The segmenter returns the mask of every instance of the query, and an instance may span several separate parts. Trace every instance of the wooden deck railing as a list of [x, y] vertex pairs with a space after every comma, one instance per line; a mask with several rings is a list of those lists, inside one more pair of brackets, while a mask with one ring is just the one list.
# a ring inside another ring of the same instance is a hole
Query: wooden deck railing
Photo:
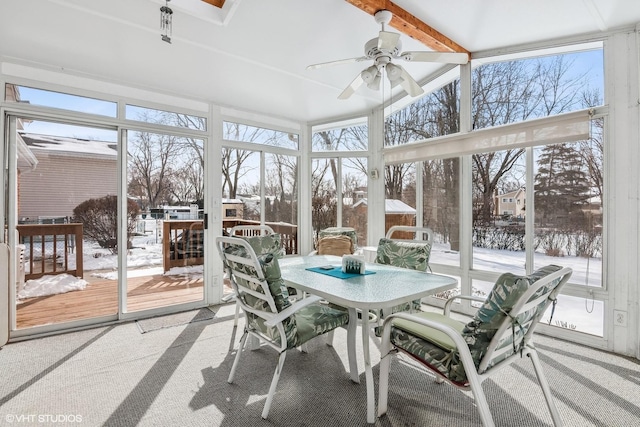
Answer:
[[[163, 268], [165, 272], [176, 266], [202, 265], [204, 261], [204, 243], [203, 220], [164, 220], [163, 225], [162, 237], [163, 247]], [[297, 226], [284, 223], [266, 222], [276, 233], [280, 233], [282, 237], [282, 245], [285, 250], [286, 254], [297, 254]], [[223, 229], [228, 233], [235, 225], [258, 225], [259, 221], [241, 220], [223, 220]]]
[[[25, 280], [37, 279], [45, 275], [55, 275], [65, 273], [81, 278], [83, 277], [83, 225], [79, 223], [71, 223], [67, 224], [21, 224], [16, 227], [19, 234], [19, 243], [25, 246], [25, 259], [29, 267], [25, 269]], [[69, 264], [71, 257], [75, 257], [75, 266]]]
[[202, 265], [204, 262], [204, 243], [203, 220], [165, 220], [163, 223], [163, 232], [162, 236], [163, 248], [163, 267], [165, 272], [170, 270], [173, 267], [195, 265]]
[[[282, 239], [282, 247], [284, 248], [287, 255], [296, 254], [298, 253], [297, 238], [297, 226], [291, 224], [279, 222], [265, 222], [266, 225], [270, 226], [275, 232], [280, 234]], [[260, 221], [244, 220], [223, 220], [223, 228], [225, 232], [229, 233], [232, 227], [240, 225], [260, 225]]]

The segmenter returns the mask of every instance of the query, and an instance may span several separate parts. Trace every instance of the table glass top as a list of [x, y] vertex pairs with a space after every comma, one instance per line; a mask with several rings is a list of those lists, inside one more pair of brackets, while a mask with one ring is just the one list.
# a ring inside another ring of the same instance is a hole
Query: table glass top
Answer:
[[372, 263], [367, 263], [366, 269], [376, 273], [346, 279], [342, 279], [306, 270], [306, 268], [328, 265], [341, 266], [341, 258], [333, 256], [306, 256], [304, 257], [286, 257], [279, 260], [282, 277], [286, 284], [342, 305], [360, 308], [382, 308], [441, 292], [456, 287], [458, 283], [455, 278], [436, 274]]

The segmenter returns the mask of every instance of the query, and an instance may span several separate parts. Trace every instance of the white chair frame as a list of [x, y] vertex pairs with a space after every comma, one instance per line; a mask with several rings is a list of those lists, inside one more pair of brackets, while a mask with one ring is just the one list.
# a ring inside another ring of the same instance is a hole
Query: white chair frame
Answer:
[[[390, 227], [385, 236], [386, 239], [394, 240], [399, 241], [409, 241], [413, 242], [422, 243], [420, 242], [429, 243], [432, 247], [433, 243], [433, 232], [430, 228], [424, 227], [410, 226], [396, 225], [391, 227]], [[397, 231], [402, 232], [410, 232], [414, 233], [414, 239], [395, 239], [391, 236]], [[380, 325], [382, 318], [380, 310], [375, 316], [378, 320], [378, 325]], [[411, 305], [410, 312], [414, 312], [413, 304]]]
[[[391, 351], [390, 335], [393, 319], [405, 319], [443, 332], [456, 344], [468, 381], [468, 387], [452, 383], [442, 376], [437, 376], [437, 382], [446, 381], [459, 388], [472, 391], [483, 426], [490, 427], [495, 426], [481, 383], [502, 368], [521, 358], [519, 351], [487, 369], [493, 360], [510, 350], [508, 346], [498, 349], [499, 344], [512, 332], [511, 316], [514, 318], [540, 304], [547, 306], [555, 300], [561, 288], [568, 280], [572, 273], [571, 268], [563, 268], [536, 281], [516, 302], [510, 312], [501, 323], [495, 335], [488, 345], [486, 353], [476, 370], [469, 348], [461, 334], [448, 325], [417, 317], [407, 313], [396, 313], [387, 317], [383, 324], [381, 352], [383, 356], [380, 365], [378, 417], [387, 413], [389, 374]], [[534, 330], [545, 310], [541, 310], [540, 314], [529, 321], [529, 327], [523, 338], [524, 344], [522, 353], [531, 359], [539, 383], [543, 393], [555, 427], [563, 425], [532, 339]], [[444, 315], [449, 316], [452, 302], [457, 299], [464, 299], [484, 302], [483, 298], [471, 296], [454, 296], [447, 301], [444, 310]], [[552, 289], [542, 294], [532, 301], [527, 301], [541, 288], [556, 279], [560, 279], [558, 284]]]
[[[239, 235], [243, 236], [264, 235], [274, 234], [274, 230], [270, 226], [266, 225], [238, 225], [231, 228], [230, 232], [230, 236], [234, 237], [239, 236], [237, 233], [239, 231], [243, 232]], [[256, 231], [260, 231], [260, 234], [256, 234]]]
[[[238, 225], [233, 227], [232, 227], [229, 233], [231, 237], [248, 236], [253, 236], [258, 235], [262, 236], [272, 234], [274, 234], [274, 230], [270, 226], [266, 225]], [[240, 305], [236, 303], [234, 319], [234, 327], [237, 326], [240, 315]], [[236, 234], [239, 230], [242, 234]]]
[[[216, 238], [216, 246], [222, 259], [231, 261], [235, 263], [251, 266], [256, 272], [256, 276], [248, 275], [240, 271], [235, 271], [227, 268], [232, 286], [237, 296], [245, 293], [267, 302], [271, 312], [256, 309], [244, 303], [241, 298], [236, 297], [237, 304], [247, 313], [251, 313], [265, 320], [265, 326], [277, 328], [281, 340], [277, 342], [259, 331], [245, 327], [228, 379], [228, 384], [233, 382], [242, 351], [247, 341], [248, 336], [254, 337], [279, 352], [279, 359], [272, 380], [267, 398], [261, 415], [263, 419], [267, 418], [284, 363], [288, 346], [285, 332], [282, 322], [304, 307], [318, 302], [322, 299], [317, 296], [311, 296], [297, 301], [282, 311], [278, 312], [268, 284], [265, 278], [259, 261], [252, 247], [243, 238], [220, 236]], [[348, 324], [347, 329], [349, 364], [350, 372], [357, 372], [357, 365], [355, 354], [356, 326]], [[224, 249], [228, 244], [244, 246], [248, 257], [243, 257], [226, 253]], [[262, 292], [258, 292], [237, 282], [236, 277], [246, 280], [262, 288]], [[327, 341], [327, 345], [331, 346], [331, 342]]]
[[[433, 245], [433, 231], [429, 228], [425, 227], [407, 226], [397, 225], [389, 228], [384, 238], [396, 240], [410, 240], [408, 239], [393, 239], [392, 235], [397, 231], [414, 232], [414, 239], [411, 239], [411, 241], [420, 242], [427, 242]], [[425, 234], [428, 237], [424, 238]]]

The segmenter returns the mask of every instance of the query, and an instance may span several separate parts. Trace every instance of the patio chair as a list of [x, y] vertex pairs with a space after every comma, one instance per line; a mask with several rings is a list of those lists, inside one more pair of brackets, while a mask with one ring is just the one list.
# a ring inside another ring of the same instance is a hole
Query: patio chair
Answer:
[[[386, 234], [385, 238], [380, 239], [375, 262], [381, 264], [386, 264], [415, 270], [426, 271], [429, 269], [429, 261], [433, 239], [433, 234], [430, 228], [410, 226], [392, 226]], [[387, 309], [379, 310], [378, 314], [378, 318], [383, 318], [390, 314], [402, 311], [419, 311], [421, 308], [421, 300], [415, 300], [410, 303], [401, 304]], [[393, 234], [402, 233], [413, 237], [409, 239], [401, 239], [393, 238]]]
[[340, 256], [353, 254], [353, 242], [348, 236], [342, 235], [330, 235], [322, 237], [318, 240], [318, 247], [315, 254], [320, 255], [331, 255]]
[[[231, 228], [229, 235], [235, 237], [239, 237], [247, 240], [252, 246], [257, 255], [262, 255], [268, 253], [272, 253], [277, 258], [281, 258], [284, 254], [281, 245], [281, 236], [277, 233], [268, 225], [239, 225]], [[234, 319], [234, 327], [237, 326], [240, 313], [240, 306], [237, 302], [236, 305]], [[257, 236], [272, 236], [268, 239], [252, 239]], [[294, 290], [290, 289], [290, 293], [292, 290], [293, 296], [297, 295]]]
[[[309, 296], [292, 304], [289, 300], [287, 289], [281, 277], [278, 259], [271, 253], [257, 255], [250, 243], [237, 237], [220, 237], [216, 238], [216, 245], [227, 270], [239, 304], [244, 311], [246, 320], [243, 334], [227, 382], [232, 383], [244, 347], [248, 336], [252, 336], [279, 352], [279, 358], [262, 413], [262, 418], [267, 418], [286, 356], [286, 351], [301, 346], [310, 340], [349, 323], [349, 313], [345, 310], [338, 310], [319, 303], [320, 298], [316, 296]], [[348, 344], [352, 350], [348, 355], [355, 354], [355, 328], [348, 327]], [[355, 360], [349, 358], [350, 368], [354, 370]]]
[[[455, 296], [447, 301], [443, 314], [427, 312], [417, 314], [401, 313], [392, 314], [385, 319], [382, 328], [378, 328], [382, 340], [381, 349], [382, 358], [380, 367], [378, 417], [387, 413], [390, 358], [392, 346], [414, 358], [435, 374], [437, 382], [447, 382], [463, 390], [471, 390], [483, 425], [487, 427], [494, 425], [493, 419], [481, 383], [499, 369], [521, 358], [525, 355], [531, 359], [555, 427], [560, 426], [562, 422], [532, 340], [534, 331], [540, 319], [550, 304], [554, 307], [560, 290], [572, 274], [572, 269], [549, 264], [528, 276], [519, 276], [509, 273], [501, 274], [486, 300], [471, 296]], [[457, 298], [484, 302], [474, 317], [466, 324], [449, 317], [451, 305]]]
[[263, 235], [274, 234], [274, 230], [270, 226], [266, 225], [239, 225], [232, 227], [229, 233], [230, 236], [250, 236]]
[[318, 237], [320, 239], [327, 236], [332, 236], [341, 235], [349, 237], [352, 241], [352, 251], [355, 251], [358, 247], [357, 233], [355, 229], [351, 227], [329, 227], [324, 229], [319, 232]]
[[352, 228], [340, 227], [330, 227], [320, 231], [318, 234], [318, 241], [316, 246], [316, 250], [312, 251], [309, 255], [333, 255], [337, 256], [350, 255], [355, 253], [357, 245], [357, 236], [355, 230]]

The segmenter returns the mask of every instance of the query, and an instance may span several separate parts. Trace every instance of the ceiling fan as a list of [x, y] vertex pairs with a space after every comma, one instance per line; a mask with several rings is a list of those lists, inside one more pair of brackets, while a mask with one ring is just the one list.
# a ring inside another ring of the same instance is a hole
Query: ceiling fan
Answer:
[[391, 61], [396, 60], [402, 60], [410, 62], [436, 62], [458, 64], [466, 64], [469, 56], [465, 53], [426, 51], [411, 51], [401, 52], [400, 34], [392, 32], [385, 31], [385, 26], [391, 21], [392, 13], [387, 10], [380, 10], [373, 15], [376, 21], [382, 28], [377, 38], [369, 40], [364, 47], [365, 56], [309, 65], [306, 69], [314, 69], [322, 67], [346, 63], [373, 60], [373, 64], [361, 71], [337, 98], [342, 99], [347, 99], [365, 82], [370, 89], [379, 90], [383, 68], [392, 88], [399, 84], [412, 98], [425, 92], [405, 69]]

